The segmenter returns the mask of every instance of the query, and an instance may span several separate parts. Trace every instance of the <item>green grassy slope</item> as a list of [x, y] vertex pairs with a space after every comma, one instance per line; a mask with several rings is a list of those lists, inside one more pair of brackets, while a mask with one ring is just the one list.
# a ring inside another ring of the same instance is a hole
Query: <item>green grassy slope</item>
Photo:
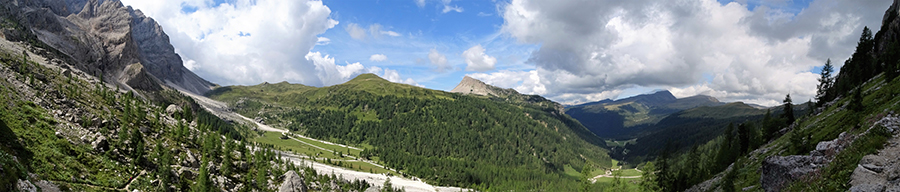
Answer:
[[[864, 93], [863, 102], [864, 110], [857, 112], [846, 109], [852, 98], [846, 97], [841, 99], [817, 115], [803, 119], [795, 125], [795, 129], [791, 130], [783, 136], [760, 148], [768, 149], [763, 153], [751, 153], [743, 162], [737, 171], [735, 184], [735, 188], [746, 187], [759, 184], [760, 175], [757, 171], [765, 157], [776, 155], [782, 156], [789, 155], [806, 155], [811, 148], [818, 142], [832, 140], [844, 131], [853, 134], [860, 134], [872, 126], [874, 122], [885, 115], [886, 111], [900, 111], [900, 77], [888, 83], [883, 76], [878, 76], [862, 86]], [[814, 175], [808, 180], [796, 182], [789, 187], [788, 191], [838, 191], [847, 189], [850, 175], [862, 156], [873, 153], [882, 146], [888, 136], [883, 134], [869, 134], [858, 139], [847, 149], [838, 154], [836, 159], [818, 175]], [[810, 141], [798, 143], [792, 141], [791, 137], [805, 137], [809, 135]]]
[[[346, 83], [322, 88], [312, 88], [300, 85], [265, 84], [252, 86], [239, 86], [219, 88], [208, 95], [212, 98], [227, 102], [235, 106], [235, 110], [247, 116], [265, 119], [266, 123], [288, 128], [299, 133], [318, 139], [358, 146], [372, 146], [360, 153], [362, 157], [377, 158], [384, 165], [423, 179], [431, 183], [486, 189], [501, 189], [568, 188], [577, 179], [563, 174], [566, 165], [580, 169], [586, 161], [609, 168], [609, 158], [603, 148], [604, 143], [573, 119], [565, 115], [553, 114], [558, 110], [549, 105], [523, 100], [465, 95], [421, 88], [403, 84], [392, 83], [371, 74], [363, 74]], [[280, 87], [295, 87], [299, 89], [274, 89]]]

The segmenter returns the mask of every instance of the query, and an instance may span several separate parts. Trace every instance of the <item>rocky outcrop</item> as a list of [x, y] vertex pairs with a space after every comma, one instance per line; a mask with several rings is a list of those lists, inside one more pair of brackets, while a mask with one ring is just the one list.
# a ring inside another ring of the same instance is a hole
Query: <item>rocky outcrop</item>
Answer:
[[183, 66], [183, 62], [180, 56], [176, 54], [167, 34], [163, 31], [162, 27], [153, 19], [144, 15], [140, 10], [135, 10], [128, 6], [128, 10], [132, 17], [132, 34], [135, 41], [138, 45], [142, 62], [150, 74], [152, 74], [162, 81], [169, 85], [183, 90], [202, 95], [216, 85], [201, 78]]
[[295, 171], [291, 170], [291, 171], [286, 172], [283, 177], [284, 177], [284, 180], [279, 189], [279, 192], [305, 192], [308, 190], [306, 185], [304, 183], [303, 178], [300, 177]]
[[24, 192], [36, 192], [37, 190], [36, 186], [31, 183], [30, 181], [26, 180], [18, 180], [16, 186], [16, 190]]
[[481, 81], [470, 77], [466, 75], [461, 82], [453, 89], [450, 92], [466, 94], [473, 94], [485, 96], [500, 96], [497, 90], [498, 88], [488, 85]]
[[900, 42], [900, 18], [897, 17], [900, 16], [900, 0], [894, 0], [893, 3], [889, 9], [885, 11], [882, 22], [882, 26], [881, 28], [874, 38], [876, 43], [875, 48], [876, 53], [880, 55], [884, 53], [889, 47], [891, 43]]
[[137, 89], [147, 91], [156, 91], [163, 90], [162, 85], [161, 87], [162, 82], [152, 75], [151, 75], [145, 71], [143, 65], [136, 63], [137, 64], [128, 65], [119, 77], [119, 82], [122, 82], [131, 87]]
[[529, 104], [538, 106], [556, 115], [561, 115], [565, 113], [565, 106], [547, 99], [538, 95], [530, 95], [522, 94], [513, 89], [505, 89], [489, 85], [479, 80], [466, 76], [465, 76], [461, 82], [453, 89], [449, 92], [465, 94], [471, 94], [485, 96], [490, 96], [502, 99], [509, 102]]
[[900, 158], [900, 140], [897, 136], [900, 132], [900, 117], [892, 115], [887, 115], [875, 123], [875, 126], [880, 126], [885, 128], [890, 132], [894, 134], [888, 141], [884, 148], [877, 153], [864, 156], [852, 173], [850, 182], [851, 186], [850, 191], [859, 192], [865, 191], [867, 192], [872, 191], [876, 192], [885, 191], [900, 191]]
[[[164, 84], [197, 94], [203, 94], [216, 85], [201, 78], [184, 67], [180, 56], [174, 52], [174, 47], [169, 43], [169, 38], [155, 20], [146, 16], [140, 11], [125, 6], [117, 0], [20, 0], [17, 8], [21, 9], [24, 20], [39, 40], [56, 49], [74, 60], [71, 64], [92, 75], [103, 75], [108, 80], [119, 78], [129, 65], [138, 63], [143, 66], [141, 72], [152, 75], [128, 75], [142, 77], [135, 80], [143, 82], [108, 81], [147, 91], [157, 90]], [[139, 87], [129, 86], [137, 83]]]
[[780, 191], [783, 186], [807, 176], [811, 173], [818, 172], [821, 168], [826, 166], [834, 159], [835, 155], [847, 147], [856, 138], [854, 135], [843, 132], [836, 139], [829, 141], [825, 141], [818, 143], [815, 150], [810, 152], [810, 155], [773, 156], [769, 156], [762, 162], [760, 179], [761, 187], [766, 191]]

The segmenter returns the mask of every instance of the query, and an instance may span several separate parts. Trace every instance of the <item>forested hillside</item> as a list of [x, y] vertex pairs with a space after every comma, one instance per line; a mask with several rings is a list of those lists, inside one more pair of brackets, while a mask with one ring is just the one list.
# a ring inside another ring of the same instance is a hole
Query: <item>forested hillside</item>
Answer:
[[569, 116], [551, 112], [557, 110], [549, 106], [522, 104], [512, 101], [431, 90], [403, 84], [392, 83], [371, 74], [363, 74], [344, 84], [320, 88], [283, 83], [224, 87], [211, 91], [209, 97], [231, 103], [236, 111], [270, 124], [286, 127], [295, 132], [315, 138], [363, 147], [361, 156], [378, 160], [385, 165], [433, 183], [493, 190], [508, 189], [520, 189], [575, 190], [576, 178], [562, 173], [568, 166], [579, 170], [586, 165], [610, 168], [610, 160], [600, 140]]

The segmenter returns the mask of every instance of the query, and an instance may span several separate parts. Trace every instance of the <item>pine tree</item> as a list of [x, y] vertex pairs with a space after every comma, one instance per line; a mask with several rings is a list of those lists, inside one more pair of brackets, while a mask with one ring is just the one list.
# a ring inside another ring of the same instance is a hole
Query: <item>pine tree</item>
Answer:
[[828, 94], [830, 90], [834, 83], [834, 80], [832, 76], [833, 68], [832, 62], [829, 58], [823, 67], [822, 71], [820, 72], [819, 83], [816, 97], [818, 106], [821, 106], [832, 99], [830, 95]]
[[591, 181], [590, 180], [591, 176], [590, 173], [593, 172], [593, 166], [589, 163], [591, 162], [586, 162], [581, 171], [582, 176], [581, 191], [592, 191], [591, 187], [592, 185]]
[[862, 92], [861, 86], [860, 88], [859, 86], [853, 93], [849, 107], [851, 110], [856, 111], [858, 112], [863, 110], [863, 106], [862, 101], [863, 100], [861, 92]]
[[743, 154], [744, 153], [748, 150], [750, 141], [750, 127], [743, 123], [739, 125], [738, 126], [738, 136], [739, 142], [738, 140], [739, 146], [739, 154]]
[[783, 99], [784, 105], [784, 113], [782, 114], [783, 116], [787, 121], [786, 123], [789, 125], [793, 123], [795, 120], [795, 118], [793, 112], [793, 106], [790, 94], [787, 94], [784, 100]]
[[208, 166], [209, 162], [205, 160], [204, 160], [201, 166], [200, 170], [198, 174], [198, 178], [194, 187], [192, 191], [197, 192], [204, 192], [213, 191], [213, 189], [211, 181], [209, 177]]
[[130, 145], [131, 143], [133, 163], [137, 164], [141, 164], [143, 153], [144, 155], [144, 145], [143, 136], [140, 131], [139, 129], [133, 129], [132, 131], [131, 140]]
[[773, 137], [774, 137], [775, 129], [773, 125], [771, 124], [772, 120], [771, 116], [771, 112], [768, 108], [764, 116], [762, 124], [763, 128], [764, 132], [765, 130], [764, 136], [767, 141]]

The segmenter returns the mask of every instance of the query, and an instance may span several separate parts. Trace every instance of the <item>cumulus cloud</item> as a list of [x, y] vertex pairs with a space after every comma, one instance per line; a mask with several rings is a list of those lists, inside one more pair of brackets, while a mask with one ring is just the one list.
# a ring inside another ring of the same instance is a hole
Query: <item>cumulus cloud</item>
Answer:
[[374, 54], [370, 56], [369, 60], [372, 61], [377, 62], [386, 61], [388, 59], [386, 55], [380, 54]]
[[467, 64], [466, 70], [469, 71], [482, 71], [480, 72], [492, 70], [495, 68], [494, 66], [497, 61], [498, 60], [494, 57], [489, 56], [484, 53], [485, 49], [480, 45], [476, 45], [467, 50], [463, 52], [462, 56], [464, 57]]
[[[334, 58], [327, 55], [323, 55], [319, 52], [312, 52], [306, 55], [306, 59], [313, 61], [318, 76], [323, 82], [323, 86], [328, 86], [343, 83], [361, 74], [368, 73], [373, 73], [391, 82], [408, 84], [423, 87], [411, 78], [402, 79], [396, 70], [374, 66], [370, 67], [366, 67], [359, 63], [350, 63], [343, 65], [337, 65]], [[380, 56], [385, 56], [383, 55], [377, 54], [372, 57]]]
[[[359, 63], [341, 65], [335, 64], [335, 58], [319, 52], [309, 52], [314, 46], [327, 44], [331, 39], [316, 36], [336, 26], [338, 22], [330, 18], [331, 10], [320, 1], [237, 0], [226, 3], [216, 4], [206, 1], [184, 0], [161, 0], [157, 1], [123, 0], [123, 4], [133, 6], [159, 22], [169, 36], [174, 47], [190, 69], [202, 77], [213, 82], [226, 85], [239, 84], [257, 84], [265, 81], [270, 82], [286, 81], [314, 86], [323, 86], [341, 83], [359, 74], [371, 72], [377, 68], [367, 68]], [[181, 6], [196, 8], [193, 12], [182, 12]]]
[[[384, 73], [380, 75], [383, 78], [389, 81], [397, 83], [402, 83], [416, 86], [420, 87], [424, 87], [424, 86], [417, 83], [417, 82], [410, 78], [402, 79], [399, 74], [396, 70], [386, 69], [383, 70]], [[372, 68], [376, 68], [378, 67], [374, 67]]]
[[444, 72], [450, 69], [452, 69], [452, 66], [448, 65], [448, 61], [445, 55], [444, 55], [440, 53], [435, 49], [431, 49], [430, 53], [429, 51], [428, 57], [432, 65], [436, 66], [436, 71], [440, 72]]
[[751, 11], [744, 5], [734, 2], [723, 5], [715, 0], [631, 1], [566, 1], [542, 0], [513, 0], [500, 11], [504, 21], [501, 31], [522, 42], [542, 45], [527, 61], [534, 65], [540, 82], [532, 85], [544, 87], [549, 98], [563, 98], [565, 94], [573, 97], [562, 101], [585, 100], [577, 96], [604, 95], [612, 96], [619, 90], [640, 86], [647, 87], [668, 87], [681, 96], [708, 94], [727, 101], [737, 100], [767, 104], [779, 102], [789, 92], [797, 100], [806, 100], [815, 94], [815, 74], [809, 72], [813, 67], [822, 65], [826, 59], [843, 60], [851, 54], [856, 40], [864, 24], [877, 29], [883, 12], [866, 10], [885, 10], [891, 2], [836, 0], [817, 0], [810, 3], [809, 7], [796, 14], [777, 8], [760, 6]]

